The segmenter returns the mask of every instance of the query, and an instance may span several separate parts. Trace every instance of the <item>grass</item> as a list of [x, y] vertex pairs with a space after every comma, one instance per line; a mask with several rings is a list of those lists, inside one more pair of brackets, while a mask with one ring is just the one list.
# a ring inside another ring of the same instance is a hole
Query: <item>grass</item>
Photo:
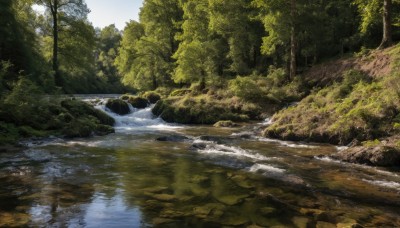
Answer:
[[[354, 70], [350, 70], [343, 75], [343, 80], [332, 85], [313, 92], [299, 103], [297, 106], [286, 109], [279, 112], [273, 117], [274, 123], [265, 130], [264, 134], [267, 136], [293, 140], [306, 140], [339, 144], [346, 144], [355, 139], [361, 141], [374, 140], [378, 138], [391, 136], [399, 133], [400, 119], [400, 76], [398, 62], [395, 63], [390, 74], [383, 77], [372, 78]], [[390, 50], [393, 59], [400, 60], [400, 46]]]

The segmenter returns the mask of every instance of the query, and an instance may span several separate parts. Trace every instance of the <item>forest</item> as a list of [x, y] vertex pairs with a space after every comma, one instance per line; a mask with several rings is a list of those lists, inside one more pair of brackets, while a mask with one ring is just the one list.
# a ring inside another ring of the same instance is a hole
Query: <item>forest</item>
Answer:
[[119, 6], [118, 13], [135, 0], [0, 0], [0, 227], [295, 227], [299, 228], [400, 227], [400, 0], [143, 0], [138, 21], [130, 20], [122, 30], [117, 22], [101, 28], [93, 26], [90, 11], [100, 5], [111, 12], [103, 17], [117, 17], [108, 4]]
[[[163, 98], [152, 111], [167, 121], [182, 123], [214, 124], [219, 120], [245, 121], [264, 118], [292, 102], [296, 102], [330, 83], [322, 84], [306, 75], [315, 66], [336, 59], [365, 55], [376, 49], [380, 50], [392, 46], [400, 35], [398, 29], [400, 5], [394, 0], [322, 0], [318, 1], [298, 0], [245, 0], [233, 1], [211, 0], [145, 0], [141, 9], [139, 21], [129, 21], [121, 32], [113, 24], [103, 28], [94, 28], [86, 17], [90, 11], [84, 0], [3, 0], [1, 4], [0, 49], [1, 72], [0, 77], [0, 117], [3, 134], [10, 135], [10, 128], [25, 135], [40, 134], [37, 130], [49, 131], [61, 128], [66, 119], [59, 120], [60, 110], [48, 113], [48, 118], [58, 118], [56, 126], [41, 126], [40, 120], [34, 121], [26, 115], [33, 115], [50, 103], [42, 100], [45, 95], [80, 94], [120, 94], [127, 93], [140, 95], [149, 90]], [[38, 5], [45, 8], [44, 14], [36, 12], [32, 7]], [[343, 143], [353, 137], [349, 136], [344, 140], [340, 137], [332, 141]]]

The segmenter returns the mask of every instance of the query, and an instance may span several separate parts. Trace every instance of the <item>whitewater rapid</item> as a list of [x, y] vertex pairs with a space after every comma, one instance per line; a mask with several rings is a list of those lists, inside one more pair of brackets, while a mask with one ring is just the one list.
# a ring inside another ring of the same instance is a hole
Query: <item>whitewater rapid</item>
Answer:
[[171, 124], [166, 122], [159, 117], [152, 114], [152, 109], [155, 105], [150, 105], [146, 108], [142, 109], [135, 109], [132, 105], [128, 103], [130, 109], [130, 113], [126, 115], [119, 115], [115, 113], [108, 109], [105, 105], [106, 101], [105, 100], [100, 102], [94, 107], [103, 111], [115, 119], [116, 122], [114, 126], [116, 132], [121, 133], [128, 133], [134, 131], [155, 131], [153, 130], [162, 131], [172, 131], [183, 128], [183, 126], [176, 124]]

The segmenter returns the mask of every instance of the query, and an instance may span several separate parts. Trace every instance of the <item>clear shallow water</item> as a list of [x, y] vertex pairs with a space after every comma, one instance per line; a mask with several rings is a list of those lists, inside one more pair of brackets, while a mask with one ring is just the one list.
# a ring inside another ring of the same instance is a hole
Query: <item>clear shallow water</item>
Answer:
[[[327, 145], [306, 145], [265, 139], [249, 135], [241, 137], [259, 124], [238, 129], [217, 129], [212, 127], [171, 125], [151, 116], [148, 109], [134, 112], [130, 116], [117, 117], [117, 133], [112, 135], [67, 141], [53, 140], [40, 144], [33, 144], [27, 150], [12, 154], [0, 154], [0, 226], [110, 227], [211, 227], [232, 226], [245, 227], [253, 225], [264, 227], [280, 226], [287, 227], [343, 226], [357, 223], [369, 227], [400, 227], [400, 170], [390, 170], [343, 163], [318, 155], [327, 155], [335, 152], [338, 148]], [[184, 134], [188, 139], [182, 142], [159, 142], [156, 137]], [[199, 137], [203, 135], [215, 137]]]

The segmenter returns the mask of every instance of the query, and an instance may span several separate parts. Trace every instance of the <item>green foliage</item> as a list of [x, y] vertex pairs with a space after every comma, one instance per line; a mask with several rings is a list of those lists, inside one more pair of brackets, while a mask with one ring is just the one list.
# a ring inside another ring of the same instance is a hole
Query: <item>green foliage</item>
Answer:
[[362, 142], [362, 145], [365, 147], [375, 147], [381, 144], [382, 143], [378, 140], [376, 139], [374, 140], [366, 141]]
[[258, 119], [262, 118], [262, 113], [273, 110], [277, 108], [272, 105], [262, 107], [256, 104], [249, 102], [245, 102], [238, 98], [219, 93], [209, 94], [202, 94], [196, 95], [192, 94], [188, 94], [181, 97], [172, 97], [165, 99], [159, 101], [153, 109], [154, 114], [161, 117], [168, 122], [172, 122], [188, 124], [214, 124], [220, 120], [243, 121], [247, 121], [251, 119]]
[[261, 99], [266, 96], [265, 95], [264, 91], [258, 86], [254, 80], [249, 77], [239, 77], [229, 82], [229, 89], [237, 96], [246, 100], [251, 100], [253, 101]]
[[177, 89], [173, 91], [172, 91], [169, 96], [173, 97], [176, 96], [183, 96], [192, 92], [192, 90], [188, 89]]

